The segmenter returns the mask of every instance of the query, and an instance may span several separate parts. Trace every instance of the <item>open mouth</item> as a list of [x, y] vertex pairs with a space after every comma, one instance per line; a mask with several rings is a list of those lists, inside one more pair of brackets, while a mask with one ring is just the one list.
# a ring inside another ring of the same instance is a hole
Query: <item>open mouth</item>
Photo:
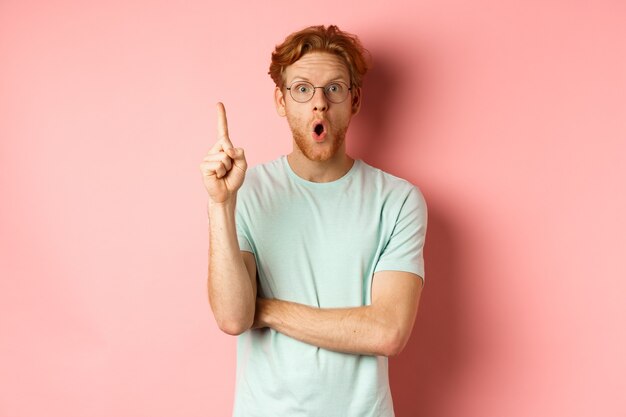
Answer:
[[324, 132], [324, 128], [323, 124], [319, 123], [317, 123], [314, 128], [314, 130], [315, 134], [319, 136]]

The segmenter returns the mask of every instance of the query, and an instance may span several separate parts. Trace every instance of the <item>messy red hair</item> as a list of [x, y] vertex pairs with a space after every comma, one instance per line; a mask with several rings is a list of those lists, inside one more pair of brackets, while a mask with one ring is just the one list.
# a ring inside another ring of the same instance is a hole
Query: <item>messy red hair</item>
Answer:
[[327, 26], [311, 26], [289, 35], [282, 44], [276, 46], [271, 58], [269, 73], [272, 79], [279, 88], [284, 87], [284, 71], [286, 67], [296, 62], [304, 55], [310, 52], [327, 52], [339, 56], [344, 62], [350, 74], [351, 84], [357, 87], [361, 87], [363, 77], [369, 68], [369, 53], [362, 45], [357, 36], [342, 31], [335, 25]]

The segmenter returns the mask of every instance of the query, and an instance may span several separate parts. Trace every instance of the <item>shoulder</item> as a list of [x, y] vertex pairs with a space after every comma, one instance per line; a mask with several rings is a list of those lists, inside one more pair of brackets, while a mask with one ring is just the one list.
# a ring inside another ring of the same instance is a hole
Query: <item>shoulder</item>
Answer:
[[258, 164], [249, 168], [246, 173], [245, 182], [261, 182], [265, 181], [269, 179], [274, 179], [284, 175], [283, 155], [282, 156], [274, 160]]
[[368, 184], [369, 189], [383, 199], [388, 201], [390, 200], [403, 205], [406, 201], [414, 205], [421, 205], [425, 206], [425, 200], [420, 188], [407, 180], [389, 173], [379, 168], [372, 166], [361, 160], [360, 161], [360, 171], [364, 184]]
[[245, 177], [244, 182], [238, 192], [238, 198], [244, 201], [250, 198], [269, 198], [271, 195], [271, 191], [283, 186], [287, 182], [287, 177], [284, 166], [283, 156], [274, 160], [256, 165], [248, 168]]
[[284, 168], [283, 158], [282, 156], [271, 161], [258, 164], [248, 168], [242, 188], [245, 187], [249, 188], [254, 186], [254, 188], [277, 182], [283, 181], [286, 176]]

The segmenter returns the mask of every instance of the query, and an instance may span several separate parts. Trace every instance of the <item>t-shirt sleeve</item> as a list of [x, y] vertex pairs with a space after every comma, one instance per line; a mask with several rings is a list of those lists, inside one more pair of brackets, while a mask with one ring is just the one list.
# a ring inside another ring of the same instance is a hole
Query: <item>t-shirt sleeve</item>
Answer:
[[238, 201], [236, 206], [235, 213], [236, 232], [240, 250], [254, 253], [252, 245], [252, 239], [250, 231], [250, 220], [248, 213], [242, 201]]
[[427, 225], [427, 207], [423, 196], [418, 188], [412, 187], [400, 209], [397, 219], [390, 237], [377, 262], [374, 272], [386, 270], [404, 271], [416, 274], [424, 280], [424, 263], [423, 254]]

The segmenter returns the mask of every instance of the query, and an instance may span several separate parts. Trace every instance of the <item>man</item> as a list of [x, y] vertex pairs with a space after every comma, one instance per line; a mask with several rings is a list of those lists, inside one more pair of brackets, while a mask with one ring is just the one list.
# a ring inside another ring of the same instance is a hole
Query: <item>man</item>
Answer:
[[278, 115], [285, 116], [293, 134], [293, 152], [248, 170], [243, 149], [234, 147], [229, 138], [224, 106], [218, 103], [218, 140], [201, 163], [204, 183], [209, 195], [208, 205], [210, 242], [208, 290], [211, 307], [220, 329], [238, 337], [236, 394], [234, 416], [294, 417], [298, 416], [385, 417], [394, 415], [388, 380], [387, 357], [398, 354], [408, 341], [418, 307], [424, 277], [423, 248], [426, 230], [426, 207], [421, 192], [412, 184], [350, 157], [346, 151], [344, 138], [352, 117], [358, 113], [361, 103], [362, 78], [368, 68], [359, 39], [334, 27], [315, 26], [290, 35], [273, 53], [270, 74], [277, 85], [273, 94]]

